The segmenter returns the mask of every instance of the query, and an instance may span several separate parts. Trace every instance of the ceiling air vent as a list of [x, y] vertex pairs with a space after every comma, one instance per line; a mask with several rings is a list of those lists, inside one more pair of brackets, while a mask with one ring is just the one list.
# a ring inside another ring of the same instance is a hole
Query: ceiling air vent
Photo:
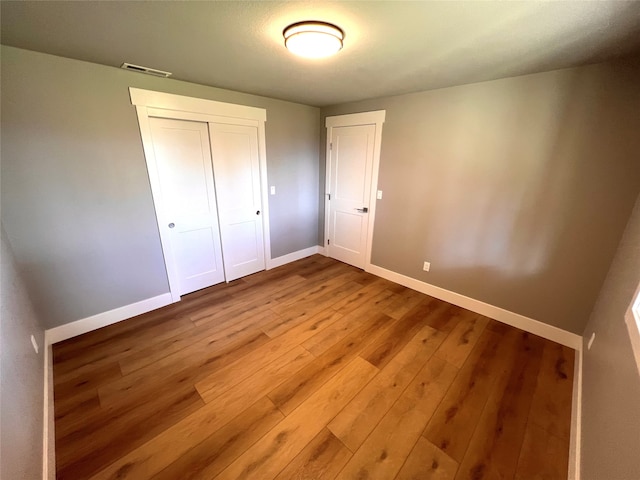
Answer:
[[147, 74], [155, 76], [162, 77], [166, 78], [172, 75], [172, 73], [151, 68], [132, 64], [128, 63], [123, 63], [120, 67], [124, 69]]

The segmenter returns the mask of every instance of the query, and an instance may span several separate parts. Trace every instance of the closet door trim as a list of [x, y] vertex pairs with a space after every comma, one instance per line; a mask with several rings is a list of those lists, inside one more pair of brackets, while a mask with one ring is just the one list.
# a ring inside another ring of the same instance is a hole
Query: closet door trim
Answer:
[[258, 133], [258, 149], [263, 222], [263, 239], [266, 268], [271, 268], [272, 263], [270, 243], [268, 189], [265, 132], [266, 110], [264, 109], [146, 90], [135, 88], [129, 88], [131, 102], [136, 108], [137, 115], [154, 204], [169, 287], [173, 303], [180, 300], [178, 285], [178, 272], [173, 262], [169, 262], [167, 258], [174, 258], [170, 253], [172, 248], [166, 226], [170, 219], [166, 216], [160, 193], [160, 187], [149, 121], [153, 117], [237, 125], [256, 126]]

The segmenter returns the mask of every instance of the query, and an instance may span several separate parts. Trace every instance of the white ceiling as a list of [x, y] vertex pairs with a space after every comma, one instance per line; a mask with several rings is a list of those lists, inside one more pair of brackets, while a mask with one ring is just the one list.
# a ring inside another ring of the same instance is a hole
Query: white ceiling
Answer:
[[[173, 78], [319, 106], [456, 85], [567, 67], [638, 53], [640, 49], [640, 1], [508, 2], [495, 1], [433, 2], [378, 1], [358, 2], [293, 1], [215, 2], [13, 2], [1, 1], [1, 40], [3, 44], [114, 66], [127, 62], [173, 72]], [[346, 32], [344, 49], [336, 56], [320, 60], [306, 60], [289, 54], [283, 46], [282, 31], [288, 24], [303, 20], [322, 20], [336, 24]]]

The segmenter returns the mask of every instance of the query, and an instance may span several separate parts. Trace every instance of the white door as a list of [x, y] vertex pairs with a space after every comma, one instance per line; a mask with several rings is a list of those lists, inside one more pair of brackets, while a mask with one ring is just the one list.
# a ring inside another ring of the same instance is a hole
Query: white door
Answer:
[[183, 295], [224, 281], [224, 275], [216, 203], [216, 195], [212, 167], [209, 137], [206, 123], [155, 118], [149, 120], [161, 195], [163, 219], [159, 219], [160, 228], [166, 229], [171, 243], [170, 253], [172, 257], [164, 260], [173, 264], [178, 276], [179, 294]]
[[370, 199], [373, 167], [376, 125], [358, 125], [350, 126], [330, 127], [328, 132], [330, 144], [329, 166], [328, 239], [328, 256], [360, 268], [364, 268], [366, 261], [368, 230], [370, 210]]
[[216, 182], [218, 206], [226, 280], [230, 281], [265, 269], [265, 258], [263, 236], [262, 210], [258, 148], [258, 133], [256, 127], [249, 126], [209, 123], [214, 171]]

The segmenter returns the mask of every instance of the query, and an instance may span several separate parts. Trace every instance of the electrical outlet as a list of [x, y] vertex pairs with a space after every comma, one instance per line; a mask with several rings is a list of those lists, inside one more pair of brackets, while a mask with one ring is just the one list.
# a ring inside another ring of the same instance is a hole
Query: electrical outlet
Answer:
[[276, 193], [276, 188], [275, 186], [271, 186], [270, 189], [270, 193], [271, 195], [275, 195]]
[[593, 332], [589, 340], [587, 345], [587, 349], [590, 350], [592, 346], [596, 336], [595, 332]]
[[30, 340], [31, 338], [31, 342], [36, 354], [38, 354], [39, 350], [39, 348], [36, 340], [34, 336], [35, 335], [31, 335]]
[[429, 270], [430, 272], [430, 262], [426, 262], [426, 260], [423, 265], [423, 270], [428, 272]]
[[383, 194], [382, 190], [377, 190], [377, 194], [376, 197], [379, 201], [381, 198], [382, 200]]

